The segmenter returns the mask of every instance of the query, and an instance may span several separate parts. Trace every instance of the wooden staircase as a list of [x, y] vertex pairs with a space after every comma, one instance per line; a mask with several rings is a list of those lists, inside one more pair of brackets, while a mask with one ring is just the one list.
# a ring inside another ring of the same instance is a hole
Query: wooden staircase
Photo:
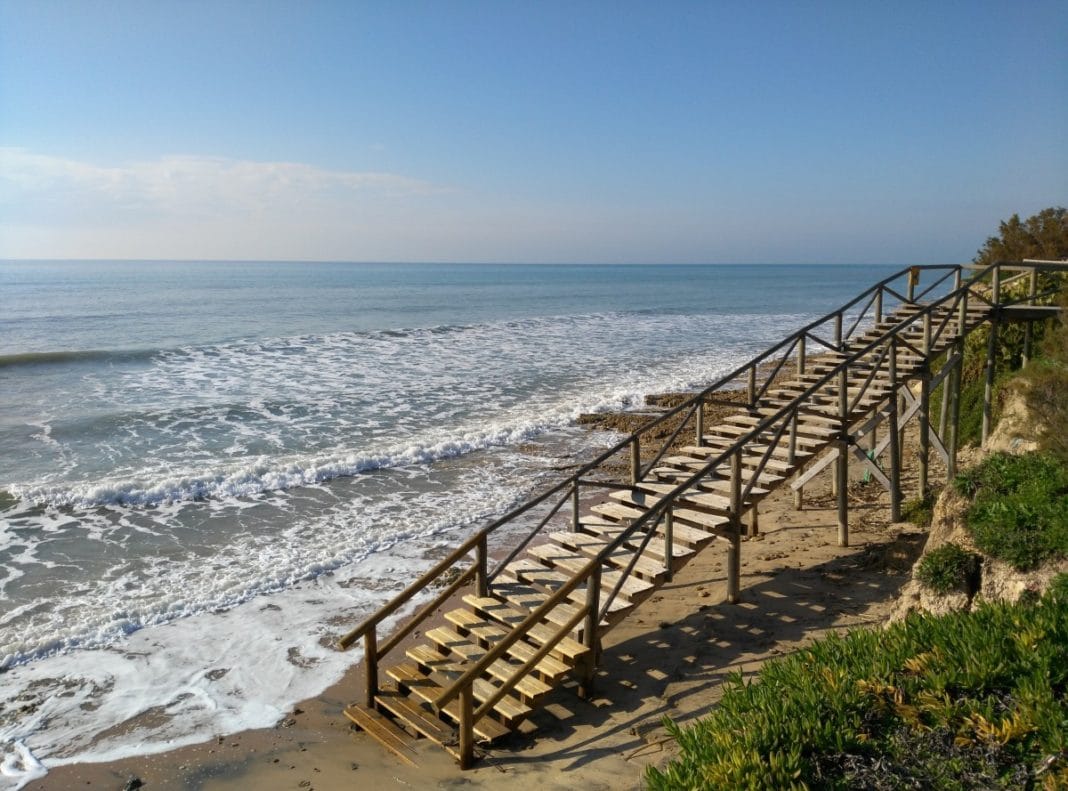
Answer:
[[[945, 354], [947, 368], [960, 362], [954, 354], [964, 335], [990, 318], [996, 307], [973, 283], [961, 285], [959, 268], [950, 294], [921, 304], [910, 292], [893, 311], [882, 314], [883, 296], [902, 296], [884, 280], [864, 310], [872, 312], [864, 330], [842, 335], [845, 308], [821, 321], [835, 321], [836, 338], [829, 342], [815, 334], [816, 322], [776, 347], [792, 365], [792, 375], [780, 362], [760, 389], [756, 384], [778, 359], [767, 353], [671, 412], [696, 430], [692, 444], [667, 442], [649, 462], [642, 463], [640, 430], [612, 450], [630, 454], [631, 479], [621, 482], [603, 474], [610, 452], [535, 500], [476, 534], [373, 617], [341, 639], [342, 648], [363, 640], [368, 681], [364, 698], [344, 710], [349, 719], [405, 761], [414, 761], [413, 738], [423, 737], [444, 747], [466, 768], [473, 759], [475, 742], [492, 743], [513, 732], [563, 684], [577, 682], [580, 694], [588, 693], [603, 636], [705, 548], [718, 541], [728, 548], [728, 599], [736, 600], [743, 518], [773, 491], [791, 481], [818, 458], [845, 450], [858, 423], [886, 418], [897, 431], [898, 401], [918, 383], [924, 393], [931, 378], [931, 361]], [[490, 572], [487, 538], [500, 524], [560, 497], [543, 521]], [[471, 554], [475, 558], [385, 644], [378, 646], [377, 625]], [[704, 410], [720, 392], [737, 390], [743, 381], [747, 402], [705, 427]], [[425, 630], [420, 641], [394, 651], [419, 623]], [[453, 604], [438, 624], [426, 620], [445, 603]], [[579, 499], [581, 489], [602, 493], [591, 505]], [[821, 345], [818, 356], [806, 355], [806, 341]], [[890, 458], [889, 474], [895, 481], [900, 459]]]

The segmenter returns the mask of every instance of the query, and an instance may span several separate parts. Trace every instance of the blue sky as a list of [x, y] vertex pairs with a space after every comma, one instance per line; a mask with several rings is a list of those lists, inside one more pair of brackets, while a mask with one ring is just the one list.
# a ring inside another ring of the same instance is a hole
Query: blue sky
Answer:
[[1068, 203], [1068, 19], [1061, 2], [493, 2], [121, 2], [0, 0], [0, 257], [596, 262], [956, 262], [969, 259], [1002, 218]]

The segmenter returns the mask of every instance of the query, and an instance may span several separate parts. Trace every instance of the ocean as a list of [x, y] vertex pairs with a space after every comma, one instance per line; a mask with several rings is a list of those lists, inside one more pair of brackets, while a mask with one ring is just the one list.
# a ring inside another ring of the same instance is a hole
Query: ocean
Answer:
[[552, 483], [614, 438], [574, 426], [581, 413], [641, 407], [647, 394], [699, 388], [894, 271], [868, 266], [616, 266], [179, 262], [5, 262], [0, 270], [0, 788], [16, 788], [52, 765], [152, 753], [277, 721], [297, 702], [336, 682], [361, 652], [338, 652], [333, 642], [471, 532]]

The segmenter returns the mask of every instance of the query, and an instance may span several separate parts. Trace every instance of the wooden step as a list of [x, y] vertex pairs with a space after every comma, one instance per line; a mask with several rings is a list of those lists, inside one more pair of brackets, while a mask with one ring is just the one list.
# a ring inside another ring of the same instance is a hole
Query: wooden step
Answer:
[[[576, 574], [588, 565], [590, 559], [586, 556], [551, 542], [529, 548], [529, 553], [543, 562], [566, 572], [570, 575]], [[647, 597], [655, 588], [653, 583], [632, 575], [623, 576], [621, 571], [601, 569], [601, 584], [605, 594], [609, 593], [619, 585], [619, 594], [632, 603], [637, 603]]]
[[375, 698], [376, 706], [386, 711], [407, 728], [443, 747], [456, 757], [460, 758], [454, 747], [459, 743], [456, 729], [442, 721], [428, 704], [422, 703], [402, 693], [391, 682], [384, 682]]
[[[663, 539], [658, 540], [654, 537], [649, 543], [645, 552], [634, 560], [633, 572], [650, 581], [658, 584], [663, 581], [667, 574], [663, 558]], [[584, 554], [587, 558], [596, 556], [608, 546], [611, 540], [585, 532], [561, 532], [551, 533], [549, 537], [555, 543]], [[606, 562], [618, 568], [626, 568], [635, 555], [635, 548], [624, 544], [603, 556]], [[693, 552], [680, 546], [679, 551]], [[672, 569], [676, 572], [681, 565]]]
[[412, 767], [417, 766], [415, 759], [416, 755], [413, 743], [412, 737], [397, 725], [388, 717], [375, 710], [367, 708], [364, 704], [353, 704], [344, 709], [345, 716], [358, 727], [364, 731], [404, 762]]
[[[673, 508], [674, 525], [673, 532], [678, 541], [698, 549], [711, 542], [714, 538], [723, 534], [723, 528], [731, 522], [728, 517], [701, 512], [686, 508]], [[645, 514], [645, 510], [625, 503], [610, 501], [591, 507], [592, 512], [621, 521], [633, 521]], [[692, 527], [706, 535], [698, 537], [696, 533], [685, 533], [679, 530], [684, 525]]]
[[[549, 567], [543, 562], [533, 557], [522, 557], [511, 563], [503, 571], [516, 580], [541, 589], [550, 595], [571, 580], [572, 574], [559, 571]], [[627, 599], [617, 598], [611, 603], [609, 615], [631, 610], [634, 605]], [[569, 600], [576, 606], [584, 606], [586, 598], [585, 586], [581, 586], [569, 594]], [[611, 592], [611, 587], [606, 584], [602, 574], [602, 602], [605, 602], [604, 596]], [[566, 623], [566, 619], [575, 613], [562, 610], [559, 614], [561, 623]]]
[[[569, 535], [578, 536], [586, 535], [597, 541], [612, 541], [628, 529], [626, 526], [595, 514], [590, 514], [581, 517], [579, 533], [569, 533]], [[645, 554], [662, 563], [664, 559], [664, 546], [662, 530], [658, 530], [659, 541], [655, 536], [647, 546]], [[672, 559], [675, 564], [684, 563], [694, 556], [696, 550], [680, 543], [673, 543], [671, 549]], [[624, 540], [624, 546], [637, 547], [641, 542], [644, 535], [636, 534]], [[676, 570], [681, 567], [676, 565]]]
[[[498, 596], [481, 597], [473, 595], [465, 595], [462, 600], [474, 609], [476, 613], [509, 629], [519, 624], [529, 615], [528, 611], [516, 608]], [[589, 651], [585, 645], [568, 636], [564, 636], [555, 645], [550, 654], [573, 667], [585, 658]], [[533, 626], [528, 633], [529, 638], [542, 646], [550, 642], [556, 635], [559, 629], [543, 624]]]
[[[427, 631], [426, 636], [435, 646], [413, 646], [406, 651], [407, 656], [418, 664], [433, 669], [454, 666], [465, 668], [477, 663], [487, 654], [486, 649], [456, 632], [450, 627], [441, 626]], [[532, 674], [519, 679], [512, 691], [523, 703], [532, 707], [553, 688]], [[502, 658], [487, 666], [486, 677], [493, 683], [505, 684], [511, 681], [522, 667], [522, 663], [514, 663]], [[437, 660], [440, 664], [432, 665], [431, 660]]]
[[[444, 617], [461, 634], [468, 635], [478, 641], [487, 649], [505, 639], [510, 631], [494, 623], [470, 609], [461, 608], [445, 613]], [[538, 661], [534, 668], [539, 677], [551, 684], [558, 682], [570, 672], [571, 666], [550, 654]], [[521, 638], [508, 648], [508, 655], [520, 662], [525, 663], [534, 657], [537, 648]]]
[[[435, 698], [465, 672], [470, 665], [453, 661], [449, 658], [442, 657], [431, 649], [424, 647], [420, 660], [412, 660], [417, 664], [403, 663], [389, 668], [387, 672], [398, 684], [408, 687], [414, 693], [433, 704], [433, 699], [423, 696], [429, 693], [430, 687], [423, 685], [420, 692], [412, 685], [419, 676], [437, 687]], [[532, 709], [517, 697], [509, 693], [493, 706], [493, 714], [507, 729], [513, 729], [531, 713]], [[498, 685], [482, 677], [473, 679], [472, 690], [476, 707], [494, 695], [499, 689]], [[447, 713], [459, 723], [459, 718], [446, 708]]]
[[[406, 690], [413, 696], [435, 707], [436, 702], [450, 682], [439, 677], [432, 677], [420, 671], [416, 665], [406, 662], [387, 667], [386, 674], [396, 682], [402, 693]], [[477, 738], [484, 742], [491, 742], [511, 733], [511, 728], [493, 718], [486, 716], [474, 723], [473, 730]], [[454, 699], [442, 708], [442, 712], [455, 723], [459, 723], [460, 718], [458, 701]], [[438, 683], [445, 680], [445, 684]]]

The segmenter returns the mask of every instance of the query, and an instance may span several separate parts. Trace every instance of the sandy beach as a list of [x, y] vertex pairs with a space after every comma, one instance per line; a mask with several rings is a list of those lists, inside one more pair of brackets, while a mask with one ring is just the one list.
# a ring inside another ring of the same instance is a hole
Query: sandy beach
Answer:
[[[520, 732], [480, 753], [476, 767], [462, 772], [444, 751], [423, 739], [417, 745], [414, 768], [400, 761], [365, 734], [351, 728], [341, 710], [362, 693], [362, 667], [353, 667], [341, 682], [297, 706], [273, 728], [248, 731], [161, 754], [98, 764], [78, 764], [55, 768], [28, 789], [106, 788], [191, 789], [480, 788], [614, 789], [639, 787], [644, 766], [669, 761], [675, 747], [661, 724], [665, 716], [684, 724], [704, 715], [719, 698], [724, 681], [733, 673], [752, 674], [765, 660], [797, 650], [825, 633], [882, 624], [925, 541], [925, 534], [909, 523], [889, 523], [888, 496], [877, 483], [858, 480], [859, 470], [851, 469], [851, 547], [837, 547], [835, 511], [827, 474], [807, 485], [803, 510], [795, 512], [788, 486], [780, 489], [761, 504], [761, 535], [743, 544], [741, 603], [725, 603], [724, 550], [715, 545], [706, 549], [668, 584], [608, 634], [593, 699], [584, 702], [569, 688], [558, 689]], [[915, 470], [905, 466], [905, 498], [915, 496]], [[931, 464], [934, 482], [944, 473], [939, 464]], [[914, 455], [908, 444], [905, 461]]]

